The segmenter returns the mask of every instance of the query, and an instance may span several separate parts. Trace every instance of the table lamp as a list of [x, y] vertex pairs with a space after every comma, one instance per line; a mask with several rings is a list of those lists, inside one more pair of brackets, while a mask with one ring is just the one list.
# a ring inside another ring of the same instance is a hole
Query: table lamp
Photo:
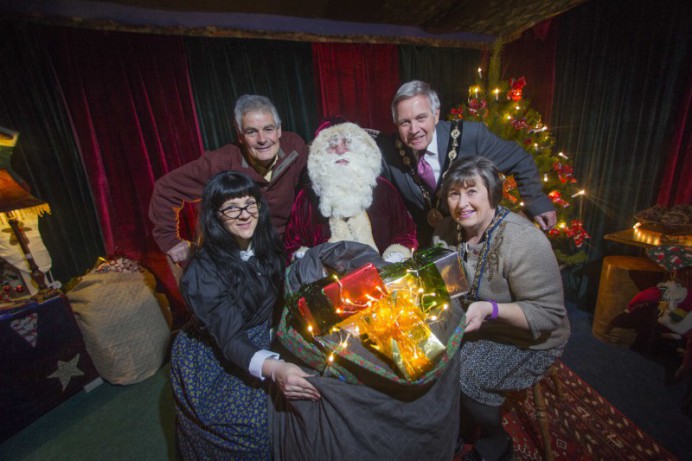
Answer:
[[[6, 168], [0, 168], [0, 224], [8, 223], [27, 261], [32, 279], [39, 288], [39, 292], [47, 290], [44, 274], [40, 270], [31, 253], [25, 236], [21, 229], [19, 218], [28, 215], [36, 215], [41, 216], [45, 213], [50, 213], [50, 207], [48, 203], [35, 197], [19, 184]], [[3, 129], [0, 133], [0, 147], [6, 147], [15, 145], [18, 133]]]

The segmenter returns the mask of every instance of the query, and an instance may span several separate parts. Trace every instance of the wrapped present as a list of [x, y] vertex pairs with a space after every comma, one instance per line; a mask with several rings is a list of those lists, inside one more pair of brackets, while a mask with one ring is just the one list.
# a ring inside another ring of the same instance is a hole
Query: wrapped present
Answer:
[[299, 294], [299, 298], [297, 302], [297, 318], [310, 329], [313, 334], [318, 335], [328, 332], [332, 326], [362, 309], [366, 308], [386, 294], [384, 284], [377, 270], [373, 264], [368, 264], [340, 278], [336, 277], [324, 279], [303, 288]]
[[430, 320], [412, 298], [406, 295], [388, 295], [375, 302], [372, 306], [359, 312], [337, 325], [337, 328], [366, 339], [376, 351], [392, 360], [405, 378], [411, 380], [416, 379], [432, 368], [439, 355], [446, 350], [445, 346], [433, 333], [427, 322]]
[[[401, 263], [391, 265], [382, 270], [380, 275], [385, 282], [385, 286], [390, 293], [401, 289], [420, 290], [425, 286], [431, 295], [454, 299], [468, 293], [469, 287], [461, 262], [457, 253], [451, 250], [438, 246], [434, 246], [413, 254], [412, 258]], [[422, 307], [426, 310], [435, 302], [431, 299], [421, 299]]]
[[350, 382], [366, 381], [371, 385], [386, 381], [416, 385], [428, 382], [441, 372], [463, 335], [463, 311], [455, 299], [468, 291], [468, 285], [457, 253], [437, 246], [415, 253], [411, 260], [385, 266], [379, 272], [370, 263], [339, 278], [328, 278], [305, 284], [287, 300], [287, 307], [277, 333], [279, 341], [306, 363], [323, 374], [335, 376]]
[[346, 317], [355, 313], [364, 308], [366, 308], [386, 294], [385, 287], [379, 273], [373, 264], [370, 263], [341, 278], [335, 277], [335, 282], [325, 286], [323, 290], [324, 294], [330, 301], [334, 307], [337, 314], [341, 317]]

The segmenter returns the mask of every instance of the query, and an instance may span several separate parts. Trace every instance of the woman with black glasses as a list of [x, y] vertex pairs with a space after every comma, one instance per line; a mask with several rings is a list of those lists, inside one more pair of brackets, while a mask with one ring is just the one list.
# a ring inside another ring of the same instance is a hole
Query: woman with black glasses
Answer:
[[268, 210], [258, 188], [250, 178], [241, 173], [223, 172], [214, 177], [205, 188], [199, 219], [200, 242], [181, 280], [181, 291], [193, 318], [178, 334], [172, 349], [171, 374], [176, 410], [176, 431], [182, 459], [220, 459], [267, 460], [271, 458], [267, 422], [267, 398], [265, 378], [271, 378], [288, 399], [319, 399], [319, 392], [305, 378], [308, 374], [295, 365], [282, 361], [276, 353], [269, 351], [271, 313], [280, 296], [283, 273], [283, 250], [277, 235], [271, 226]]

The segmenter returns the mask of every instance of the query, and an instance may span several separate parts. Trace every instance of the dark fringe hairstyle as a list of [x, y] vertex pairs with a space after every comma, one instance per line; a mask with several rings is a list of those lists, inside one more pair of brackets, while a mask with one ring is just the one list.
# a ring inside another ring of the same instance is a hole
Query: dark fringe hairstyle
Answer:
[[234, 237], [224, 227], [218, 216], [217, 211], [228, 199], [252, 196], [260, 206], [257, 226], [252, 237], [252, 249], [264, 275], [269, 277], [275, 289], [279, 289], [282, 281], [285, 257], [282, 244], [276, 232], [271, 225], [268, 206], [261, 194], [258, 186], [246, 174], [230, 171], [216, 174], [208, 183], [204, 189], [198, 221], [198, 233], [200, 237], [193, 259], [200, 251], [204, 250], [221, 273], [229, 274], [230, 282], [239, 286], [238, 292], [248, 306], [256, 304], [256, 299], [263, 294], [257, 292], [257, 285], [251, 281], [255, 278], [252, 267], [240, 259], [240, 249]]

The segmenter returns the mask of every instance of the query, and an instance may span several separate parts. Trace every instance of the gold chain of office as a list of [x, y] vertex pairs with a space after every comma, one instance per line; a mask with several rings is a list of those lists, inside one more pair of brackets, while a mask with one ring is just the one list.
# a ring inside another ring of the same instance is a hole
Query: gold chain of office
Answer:
[[[395, 145], [402, 159], [403, 164], [407, 167], [414, 181], [418, 186], [424, 199], [429, 209], [426, 216], [428, 224], [434, 228], [443, 219], [443, 215], [439, 208], [440, 203], [439, 196], [436, 197], [434, 207], [430, 192], [423, 184], [417, 172], [413, 167], [411, 158], [406, 153], [403, 144], [400, 139], [397, 139]], [[458, 124], [454, 124], [454, 127], [450, 134], [451, 147], [448, 153], [449, 163], [447, 168], [442, 175], [442, 180], [446, 176], [447, 172], [456, 158], [459, 144], [459, 139], [461, 132], [458, 127]]]

